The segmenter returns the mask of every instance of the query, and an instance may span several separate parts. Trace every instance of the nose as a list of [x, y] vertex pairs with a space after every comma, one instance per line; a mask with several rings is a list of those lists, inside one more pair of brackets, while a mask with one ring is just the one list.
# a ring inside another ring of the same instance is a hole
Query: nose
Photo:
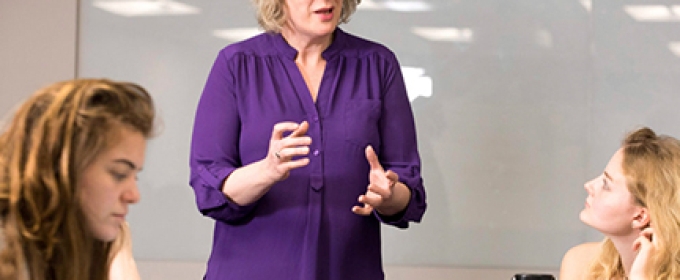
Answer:
[[593, 193], [593, 186], [595, 179], [591, 179], [593, 180], [588, 181], [584, 184], [584, 188], [589, 195], [592, 195]]
[[122, 195], [122, 199], [125, 203], [132, 204], [137, 203], [140, 199], [140, 195], [137, 183], [136, 181], [133, 181], [128, 188], [124, 191]]

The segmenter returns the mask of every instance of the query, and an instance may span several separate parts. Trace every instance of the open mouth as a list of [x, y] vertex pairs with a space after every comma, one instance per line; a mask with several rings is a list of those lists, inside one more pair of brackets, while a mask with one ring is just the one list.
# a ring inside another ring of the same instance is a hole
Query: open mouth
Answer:
[[327, 9], [322, 9], [315, 11], [315, 13], [320, 14], [332, 14], [333, 10], [333, 8], [325, 8]]

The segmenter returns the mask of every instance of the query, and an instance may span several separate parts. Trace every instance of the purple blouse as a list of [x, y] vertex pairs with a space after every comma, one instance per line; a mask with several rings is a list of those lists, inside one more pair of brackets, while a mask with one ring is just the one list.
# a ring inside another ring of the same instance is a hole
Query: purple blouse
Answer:
[[[380, 222], [406, 229], [410, 221], [419, 222], [426, 208], [425, 193], [422, 182], [414, 121], [399, 64], [394, 54], [384, 46], [346, 33], [339, 28], [335, 31], [333, 43], [321, 54], [327, 63], [315, 103], [294, 61], [297, 51], [287, 44], [280, 34], [263, 34], [228, 46], [220, 51], [209, 75], [196, 112], [190, 157], [191, 181], [200, 213], [215, 219], [213, 244], [205, 279], [262, 280], [369, 280], [384, 279], [381, 256]], [[229, 201], [220, 190], [222, 181], [235, 169], [262, 159], [267, 155], [273, 124], [284, 121], [300, 122], [304, 120], [310, 123], [308, 134], [312, 139], [309, 165], [291, 171], [289, 178], [275, 184], [261, 199], [250, 205], [241, 206]], [[411, 199], [405, 211], [393, 217], [355, 215], [351, 210], [360, 194], [364, 194], [369, 183], [369, 165], [363, 151], [368, 144], [373, 146], [384, 168], [394, 171], [411, 190]]]

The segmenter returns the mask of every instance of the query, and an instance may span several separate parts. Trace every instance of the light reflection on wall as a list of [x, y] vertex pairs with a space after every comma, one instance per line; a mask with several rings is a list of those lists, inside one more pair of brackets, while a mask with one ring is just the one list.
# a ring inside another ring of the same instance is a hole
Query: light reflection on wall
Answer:
[[680, 22], [680, 5], [667, 6], [665, 5], [625, 5], [624, 10], [635, 20], [641, 22]]
[[579, 0], [580, 4], [590, 13], [592, 10], [592, 0]]
[[412, 103], [416, 98], [420, 97], [424, 97], [428, 98], [432, 96], [433, 92], [433, 82], [431, 77], [425, 75], [425, 70], [421, 68], [402, 66], [402, 72], [405, 82], [409, 98]]
[[93, 3], [94, 6], [101, 9], [114, 14], [127, 17], [142, 16], [153, 16], [176, 15], [198, 14], [201, 10], [195, 7], [175, 1], [169, 0], [143, 1], [128, 0], [124, 1], [98, 1]]
[[263, 32], [262, 29], [255, 27], [247, 27], [245, 28], [235, 28], [215, 30], [213, 31], [213, 35], [218, 38], [225, 39], [232, 42], [236, 42], [244, 40], [250, 38], [259, 34]]
[[431, 41], [459, 42], [472, 42], [474, 39], [474, 33], [472, 29], [468, 28], [442, 27], [412, 27], [411, 30], [414, 34]]
[[429, 3], [422, 1], [415, 0], [411, 1], [403, 1], [385, 0], [381, 1], [369, 0], [364, 0], [359, 4], [358, 9], [363, 10], [388, 10], [398, 12], [423, 12], [432, 11], [433, 7]]
[[670, 42], [668, 46], [669, 46], [669, 48], [673, 54], [680, 58], [680, 41], [676, 41], [678, 42]]

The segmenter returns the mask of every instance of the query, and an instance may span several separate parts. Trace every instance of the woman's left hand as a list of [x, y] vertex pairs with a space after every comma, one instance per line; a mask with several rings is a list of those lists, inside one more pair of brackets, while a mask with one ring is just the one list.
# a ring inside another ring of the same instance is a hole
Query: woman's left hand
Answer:
[[633, 249], [637, 251], [637, 255], [634, 261], [629, 274], [629, 280], [640, 280], [645, 279], [645, 273], [647, 269], [648, 262], [655, 253], [659, 245], [657, 240], [659, 239], [653, 238], [654, 234], [653, 228], [649, 227], [640, 232], [640, 236], [634, 241], [633, 245]]
[[372, 147], [368, 146], [365, 151], [366, 157], [370, 165], [369, 178], [370, 182], [368, 186], [365, 194], [359, 196], [358, 201], [364, 206], [355, 206], [351, 209], [355, 214], [367, 216], [371, 214], [374, 209], [383, 215], [390, 216], [401, 212], [408, 204], [410, 196], [410, 190], [403, 184], [399, 182], [399, 176], [391, 170], [385, 171], [380, 163], [376, 154]]

